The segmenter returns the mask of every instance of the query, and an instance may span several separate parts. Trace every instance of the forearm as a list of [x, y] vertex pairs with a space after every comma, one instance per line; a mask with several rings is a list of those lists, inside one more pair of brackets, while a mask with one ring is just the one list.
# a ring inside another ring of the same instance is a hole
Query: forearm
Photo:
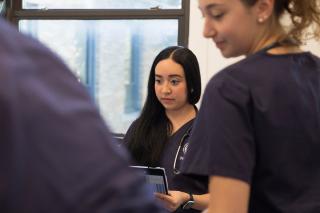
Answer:
[[250, 191], [250, 187], [249, 184], [240, 180], [225, 177], [213, 176], [210, 180], [209, 190], [211, 194], [210, 193], [209, 213], [248, 213], [248, 207]]

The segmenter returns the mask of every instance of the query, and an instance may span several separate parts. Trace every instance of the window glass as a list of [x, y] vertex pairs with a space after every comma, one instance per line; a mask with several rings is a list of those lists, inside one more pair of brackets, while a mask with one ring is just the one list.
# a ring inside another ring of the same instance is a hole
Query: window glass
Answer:
[[171, 45], [177, 45], [178, 31], [178, 21], [174, 19], [172, 20], [158, 20], [155, 19], [151, 20], [23, 20], [19, 22], [19, 26], [20, 30], [37, 38], [58, 54], [78, 77], [80, 81], [86, 85], [91, 94], [96, 100], [101, 113], [105, 117], [113, 132], [118, 133], [124, 133], [133, 120], [139, 115], [146, 96], [147, 88], [147, 82], [151, 65], [155, 56], [162, 49]]
[[181, 0], [23, 0], [23, 8], [26, 9], [147, 9], [157, 7], [164, 9], [181, 9]]

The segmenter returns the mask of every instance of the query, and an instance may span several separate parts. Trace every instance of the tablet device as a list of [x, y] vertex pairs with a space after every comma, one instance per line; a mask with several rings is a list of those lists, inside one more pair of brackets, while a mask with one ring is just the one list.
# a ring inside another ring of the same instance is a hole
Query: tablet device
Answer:
[[154, 192], [162, 193], [164, 194], [168, 194], [168, 186], [167, 179], [165, 171], [165, 169], [160, 167], [156, 167], [136, 166], [129, 166], [132, 168], [140, 171], [145, 177], [145, 179], [148, 185], [150, 185]]

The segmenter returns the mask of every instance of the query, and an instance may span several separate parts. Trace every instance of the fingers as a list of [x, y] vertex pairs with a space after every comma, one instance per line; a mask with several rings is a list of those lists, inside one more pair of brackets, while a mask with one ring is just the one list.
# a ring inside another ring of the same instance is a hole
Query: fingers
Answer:
[[174, 195], [174, 193], [170, 195], [163, 194], [159, 193], [154, 193], [157, 200], [161, 202], [164, 207], [165, 208], [169, 211], [172, 212], [179, 208], [180, 204], [177, 199]]
[[166, 198], [166, 196], [169, 196], [161, 193], [156, 193], [158, 192], [154, 193], [155, 197], [156, 197], [162, 200]]
[[172, 203], [173, 201], [171, 196], [169, 195], [167, 195], [159, 193], [155, 193], [156, 198], [157, 198], [166, 202]]
[[177, 209], [175, 206], [170, 205], [165, 207], [168, 211], [173, 212]]

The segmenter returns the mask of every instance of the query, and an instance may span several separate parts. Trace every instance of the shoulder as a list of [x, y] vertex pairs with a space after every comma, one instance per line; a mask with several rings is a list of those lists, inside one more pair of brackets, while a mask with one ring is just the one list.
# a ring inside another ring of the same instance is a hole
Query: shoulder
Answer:
[[[30, 110], [36, 110], [35, 104], [40, 102], [44, 105], [51, 109], [55, 107], [56, 111], [59, 107], [56, 103], [69, 107], [70, 101], [76, 108], [75, 100], [82, 100], [76, 105], [91, 103], [91, 99], [87, 93], [86, 89], [80, 84], [76, 78], [63, 62], [58, 57], [42, 44], [28, 36], [19, 33], [17, 29], [0, 19], [0, 28], [6, 33], [0, 33], [0, 53], [1, 57], [0, 64], [1, 70], [0, 75], [1, 79], [5, 79], [0, 86], [0, 90], [5, 91], [10, 87], [11, 94], [2, 93], [2, 97], [7, 96], [12, 101], [16, 101], [19, 108], [27, 101]], [[41, 110], [47, 109], [44, 106]]]
[[132, 122], [128, 129], [126, 133], [126, 135], [131, 132], [135, 129], [137, 128], [138, 124], [138, 119], [140, 118], [138, 118]]
[[290, 66], [293, 67], [298, 63], [301, 64], [301, 61], [308, 61], [305, 59], [309, 59], [319, 64], [319, 58], [309, 53], [294, 54], [282, 55], [272, 55], [264, 53], [258, 53], [253, 55], [249, 56], [244, 59], [225, 68], [216, 74], [209, 82], [207, 88], [208, 92], [217, 90], [222, 91], [234, 90], [235, 94], [249, 94], [253, 90], [262, 86], [266, 86], [267, 87], [272, 86], [276, 82], [282, 81], [288, 77], [287, 72]]
[[250, 79], [249, 77], [253, 75], [253, 76], [258, 74], [259, 72], [261, 75], [260, 69], [267, 69], [268, 67], [269, 66], [265, 67], [266, 64], [270, 64], [271, 63], [270, 58], [265, 55], [260, 53], [261, 54], [255, 54], [247, 57], [235, 63], [230, 65], [223, 69], [219, 72], [212, 78], [218, 81], [235, 80], [241, 82], [247, 83]]
[[135, 130], [137, 129], [138, 123], [138, 119], [134, 120], [136, 121], [133, 121], [126, 132], [124, 137], [123, 140], [124, 145], [128, 146], [129, 142], [132, 138], [134, 135]]
[[231, 81], [234, 82], [244, 82], [245, 80], [246, 75], [250, 74], [256, 66], [256, 64], [259, 64], [263, 59], [264, 61], [264, 57], [261, 57], [261, 55], [255, 55], [248, 57], [226, 67], [213, 76], [209, 83], [212, 86], [219, 86], [225, 82]]
[[[67, 129], [72, 126], [74, 131], [79, 130], [84, 135], [90, 135], [91, 139], [100, 137], [99, 130], [104, 133], [106, 128], [105, 124], [98, 112], [91, 98], [88, 94], [84, 86], [82, 86], [71, 72], [61, 61], [45, 47], [38, 42], [18, 32], [15, 28], [0, 20], [0, 27], [6, 33], [0, 33], [0, 53], [1, 57], [0, 64], [0, 79], [2, 80], [0, 86], [0, 99], [6, 99], [2, 102], [10, 107], [5, 108], [13, 118], [13, 116], [23, 119], [23, 127], [26, 132], [36, 131], [43, 137], [48, 137], [56, 132], [59, 137], [65, 137], [63, 140], [67, 141], [68, 134]], [[85, 118], [85, 122], [79, 120]], [[89, 126], [93, 128], [86, 128]]]
[[193, 126], [194, 122], [196, 118], [196, 117], [192, 119], [185, 124], [186, 133], [190, 133]]
[[212, 77], [208, 83], [205, 90], [203, 100], [206, 101], [215, 101], [213, 97], [217, 97], [229, 99], [236, 99], [245, 98], [246, 100], [249, 93], [250, 88], [248, 82], [245, 76], [246, 69], [244, 65], [247, 65], [243, 62], [239, 62], [225, 68]]
[[209, 105], [217, 103], [217, 101], [221, 101], [225, 104], [229, 103], [242, 106], [247, 105], [252, 97], [253, 91], [265, 84], [269, 85], [269, 82], [276, 78], [276, 70], [272, 70], [272, 74], [269, 69], [273, 66], [278, 66], [279, 60], [275, 59], [264, 54], [258, 53], [247, 57], [225, 68], [219, 72], [214, 76], [212, 78], [207, 85], [204, 95], [204, 103], [208, 102]]
[[59, 78], [59, 81], [65, 81], [72, 78], [76, 84], [77, 80], [71, 72], [58, 56], [38, 41], [27, 35], [22, 34], [14, 27], [2, 20], [0, 20], [0, 28], [7, 33], [0, 33], [0, 51], [1, 57], [0, 66], [3, 67], [2, 73], [6, 73], [10, 80], [18, 81], [22, 79], [22, 81], [16, 83], [22, 84], [32, 76], [32, 79], [41, 79], [41, 81], [49, 80], [50, 81]]

